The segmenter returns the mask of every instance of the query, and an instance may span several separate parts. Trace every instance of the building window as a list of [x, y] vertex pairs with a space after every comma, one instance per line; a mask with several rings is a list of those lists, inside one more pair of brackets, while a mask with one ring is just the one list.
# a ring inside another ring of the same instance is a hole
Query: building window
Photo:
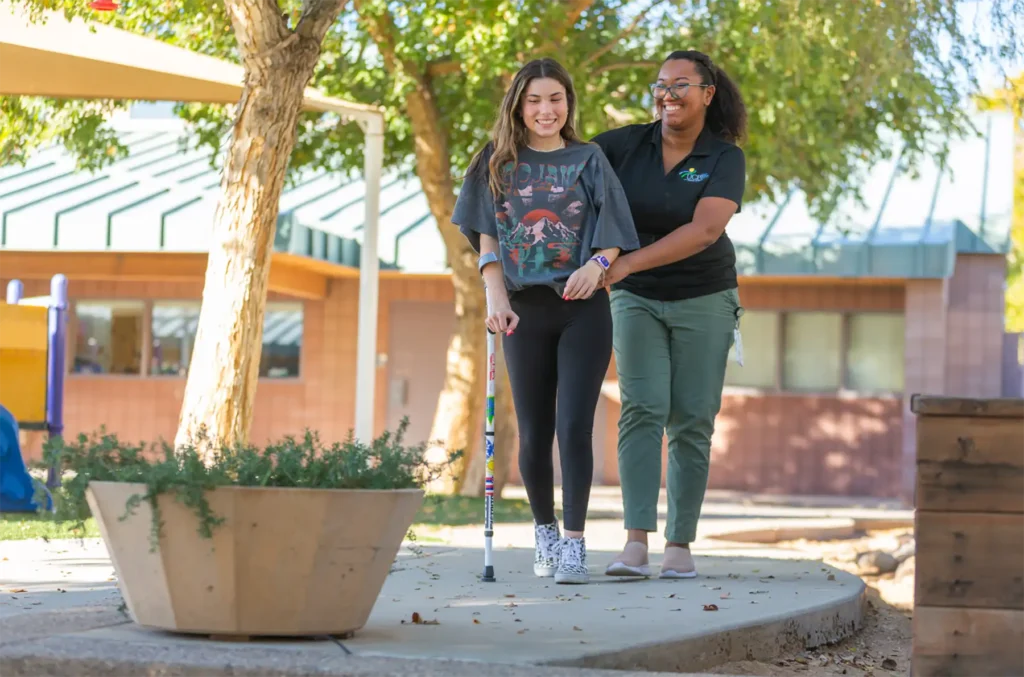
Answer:
[[137, 375], [141, 373], [144, 303], [132, 301], [91, 301], [74, 304], [77, 324], [74, 357], [70, 372], [78, 374], [128, 374]]
[[200, 310], [200, 303], [162, 302], [154, 302], [152, 312], [152, 324], [151, 328], [152, 340], [150, 375], [185, 376], [187, 373], [193, 351]]
[[735, 345], [730, 351], [725, 378], [725, 386], [767, 389], [772, 389], [776, 387], [779, 356], [779, 329], [780, 317], [778, 313], [759, 311], [745, 311], [740, 320], [744, 363], [743, 367], [735, 362]]
[[259, 372], [260, 377], [273, 378], [294, 378], [299, 376], [300, 357], [303, 331], [303, 308], [301, 304], [268, 303], [265, 314], [262, 351]]
[[902, 314], [890, 313], [860, 313], [849, 316], [848, 343], [846, 362], [846, 387], [859, 392], [902, 392], [904, 385], [904, 318]]
[[834, 391], [840, 389], [842, 376], [841, 370], [842, 352], [843, 315], [839, 313], [823, 312], [794, 312], [785, 315], [785, 341], [783, 365], [783, 389], [797, 391]]
[[[152, 349], [150, 375], [183, 376], [187, 374], [194, 348], [201, 306], [200, 302], [154, 302], [152, 308]], [[303, 310], [301, 304], [267, 303], [265, 314], [263, 340], [259, 371], [260, 378], [293, 378], [298, 377], [303, 326]]]

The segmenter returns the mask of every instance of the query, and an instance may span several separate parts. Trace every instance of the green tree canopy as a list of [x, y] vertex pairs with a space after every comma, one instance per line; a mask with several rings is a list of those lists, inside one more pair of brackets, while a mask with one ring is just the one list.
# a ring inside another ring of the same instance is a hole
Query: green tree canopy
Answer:
[[[890, 127], [915, 151], [935, 152], [925, 134], [965, 131], [964, 100], [977, 90], [978, 69], [1023, 53], [1024, 35], [1018, 33], [1024, 14], [1023, 0], [991, 0], [989, 12], [973, 19], [994, 26], [985, 43], [968, 20], [973, 2], [934, 0], [889, 3], [878, 0], [782, 0], [736, 1], [493, 0], [394, 2], [368, 0], [357, 13], [350, 2], [324, 40], [323, 54], [311, 84], [330, 95], [384, 106], [388, 113], [387, 162], [394, 167], [412, 165], [415, 137], [404, 95], [420, 72], [426, 76], [442, 122], [453, 172], [461, 176], [473, 152], [484, 143], [508, 76], [527, 60], [543, 54], [559, 58], [573, 73], [581, 96], [581, 127], [587, 137], [617, 124], [650, 119], [648, 87], [662, 58], [674, 49], [696, 48], [706, 52], [739, 83], [750, 113], [748, 200], [796, 181], [815, 200], [856, 186], [856, 168], [885, 154], [878, 129]], [[80, 158], [83, 167], [103, 166], [125, 151], [110, 131], [104, 115], [129, 102], [92, 102], [3, 97], [0, 155], [4, 163], [23, 161], [37, 146], [57, 140]], [[34, 8], [58, 9], [221, 58], [237, 61], [237, 48], [223, 4], [218, 0], [136, 0], [112, 14], [92, 12], [84, 0], [31, 0]], [[362, 168], [361, 132], [326, 115], [305, 113], [291, 165], [358, 171]], [[217, 145], [231, 122], [231, 107], [182, 104], [178, 113], [194, 124], [203, 142]], [[390, 15], [398, 71], [389, 70], [366, 25], [366, 17]], [[280, 9], [297, 24], [302, 4], [295, 0], [279, 0]]]

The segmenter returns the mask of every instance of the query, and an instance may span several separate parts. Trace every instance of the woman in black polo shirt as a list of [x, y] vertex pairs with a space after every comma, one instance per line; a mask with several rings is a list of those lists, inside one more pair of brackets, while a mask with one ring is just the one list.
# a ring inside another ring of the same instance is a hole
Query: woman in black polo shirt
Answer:
[[708, 478], [711, 437], [720, 405], [727, 359], [740, 314], [734, 247], [724, 229], [740, 207], [745, 185], [745, 157], [738, 144], [746, 132], [746, 112], [738, 87], [704, 53], [680, 50], [667, 57], [652, 88], [658, 118], [654, 123], [628, 126], [601, 134], [593, 140], [602, 147], [625, 190], [642, 248], [619, 257], [607, 273], [606, 283], [612, 287], [613, 339], [622, 405], [619, 423], [618, 456], [628, 542], [606, 571], [609, 575], [649, 576], [647, 533], [657, 530], [657, 503], [660, 487], [662, 438], [667, 428], [669, 442], [667, 543], [660, 574], [664, 578], [689, 578], [697, 575], [689, 545], [694, 539]]

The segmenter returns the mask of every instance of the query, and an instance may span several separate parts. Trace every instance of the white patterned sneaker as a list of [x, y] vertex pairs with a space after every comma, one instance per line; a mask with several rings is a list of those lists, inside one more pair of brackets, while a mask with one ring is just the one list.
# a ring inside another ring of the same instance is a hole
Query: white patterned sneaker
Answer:
[[559, 563], [554, 576], [556, 584], [584, 584], [589, 583], [589, 572], [586, 557], [586, 546], [584, 537], [576, 538], [568, 537], [562, 540]]
[[535, 524], [535, 549], [534, 572], [537, 577], [553, 577], [558, 568], [561, 543], [561, 536], [557, 520], [551, 524], [541, 525]]

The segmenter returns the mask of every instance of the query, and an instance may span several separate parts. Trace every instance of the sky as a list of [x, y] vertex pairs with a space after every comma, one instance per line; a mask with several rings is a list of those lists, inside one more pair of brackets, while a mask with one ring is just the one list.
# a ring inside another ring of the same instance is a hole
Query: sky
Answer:
[[[992, 0], [977, 0], [963, 3], [960, 7], [960, 13], [962, 17], [962, 26], [970, 26], [979, 33], [981, 38], [987, 42], [993, 38], [993, 32], [989, 18], [993, 7]], [[1024, 61], [1018, 59], [1014, 61], [1006, 60], [985, 63], [979, 67], [979, 83], [984, 90], [996, 89], [1005, 85], [1005, 76], [1015, 76], [1024, 70]], [[1016, 17], [1014, 22], [1020, 35], [1024, 37], [1024, 14]]]

